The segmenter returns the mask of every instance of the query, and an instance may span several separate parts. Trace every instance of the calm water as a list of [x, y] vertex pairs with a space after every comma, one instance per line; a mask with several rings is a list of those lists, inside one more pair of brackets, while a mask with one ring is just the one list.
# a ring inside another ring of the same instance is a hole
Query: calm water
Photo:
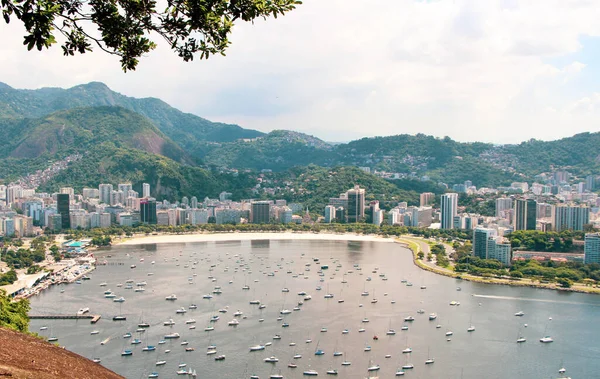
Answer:
[[[61, 345], [84, 356], [101, 358], [103, 365], [129, 378], [146, 378], [151, 371], [159, 372], [161, 378], [175, 378], [178, 365], [184, 363], [196, 370], [199, 378], [248, 378], [252, 374], [265, 378], [279, 372], [286, 378], [301, 378], [303, 370], [314, 369], [324, 378], [328, 369], [336, 368], [341, 378], [366, 378], [369, 363], [380, 365], [379, 378], [392, 378], [399, 366], [410, 362], [416, 367], [404, 376], [412, 378], [558, 378], [558, 368], [565, 366], [568, 376], [579, 379], [600, 377], [599, 342], [600, 300], [598, 296], [463, 282], [422, 271], [412, 264], [410, 252], [396, 244], [369, 242], [287, 241], [230, 241], [112, 248], [97, 255], [101, 259], [110, 253], [109, 265], [99, 267], [84, 284], [55, 287], [32, 299], [32, 313], [75, 313], [80, 307], [89, 306], [92, 314], [102, 314], [103, 318], [94, 326], [86, 320], [31, 320], [31, 330], [36, 331], [44, 324], [50, 328], [39, 333], [58, 336]], [[302, 297], [296, 294], [304, 290], [313, 297], [281, 321], [276, 321], [282, 308], [292, 309]], [[128, 279], [147, 282], [146, 291], [140, 294], [116, 286]], [[226, 361], [216, 361], [205, 353], [209, 344], [217, 345], [218, 354], [226, 354]], [[243, 310], [245, 317], [236, 328], [227, 325], [236, 310]], [[127, 299], [120, 305], [102, 295], [108, 289]], [[159, 346], [158, 342], [169, 332], [178, 332], [182, 337]], [[121, 335], [130, 331], [143, 342], [135, 346]], [[212, 332], [205, 332], [210, 316], [221, 315]], [[152, 325], [145, 333], [134, 333], [141, 319]], [[201, 296], [211, 293], [215, 286], [222, 286], [222, 294], [207, 300]], [[181, 306], [187, 308], [193, 302], [199, 307], [182, 315], [174, 313]], [[250, 345], [274, 343], [263, 351], [249, 352]], [[546, 334], [552, 336], [556, 342], [544, 345], [537, 340]], [[111, 319], [116, 314], [126, 314], [127, 321], [114, 323]], [[277, 364], [264, 363], [263, 359], [272, 355], [280, 358]], [[259, 299], [267, 308], [260, 310], [248, 301]], [[194, 331], [184, 322], [192, 317], [198, 322]], [[323, 263], [330, 265], [323, 278], [317, 273]], [[155, 352], [141, 352], [146, 344], [158, 346]], [[185, 339], [195, 351], [186, 353], [181, 343]], [[123, 349], [133, 349], [132, 357], [120, 357]], [[526, 343], [516, 344], [519, 332], [528, 339]], [[163, 322], [171, 318], [177, 323], [173, 327], [163, 326]], [[438, 320], [428, 321], [428, 313], [437, 312]], [[178, 301], [166, 301], [165, 296], [177, 294]], [[412, 354], [400, 353], [407, 345], [414, 349]], [[424, 365], [428, 357], [436, 358], [433, 365]], [[389, 327], [396, 329], [396, 335], [385, 335]], [[317, 345], [326, 355], [314, 356]], [[414, 316], [414, 323], [403, 322], [408, 315]], [[155, 367], [157, 360], [167, 360], [166, 365]], [[344, 352], [344, 357], [333, 357], [335, 350]], [[448, 330], [455, 332], [448, 342], [445, 334]], [[227, 314], [216, 313], [225, 306], [230, 310]], [[294, 369], [286, 367], [293, 360], [299, 366]], [[525, 317], [514, 317], [517, 311], [525, 311]], [[340, 366], [344, 359], [351, 361], [351, 366]], [[328, 291], [335, 296], [331, 300], [323, 297]], [[459, 301], [461, 306], [449, 306], [451, 300]], [[471, 323], [477, 329], [471, 333], [466, 331]], [[109, 337], [110, 341], [102, 347], [99, 342]], [[402, 284], [402, 278], [412, 282], [413, 286]], [[302, 359], [292, 360], [294, 354], [302, 354]], [[372, 346], [371, 352], [364, 352], [365, 346]], [[91, 330], [101, 331], [98, 335], [90, 335]], [[402, 325], [409, 325], [409, 330], [401, 331]], [[313, 258], [320, 258], [320, 264], [314, 263]], [[251, 290], [241, 290], [246, 283]], [[360, 296], [365, 289], [370, 296]], [[282, 340], [272, 340], [279, 333]], [[371, 304], [374, 295], [379, 301]], [[290, 293], [281, 292], [286, 286]], [[370, 322], [361, 323], [366, 316]], [[283, 329], [282, 322], [290, 323]]]

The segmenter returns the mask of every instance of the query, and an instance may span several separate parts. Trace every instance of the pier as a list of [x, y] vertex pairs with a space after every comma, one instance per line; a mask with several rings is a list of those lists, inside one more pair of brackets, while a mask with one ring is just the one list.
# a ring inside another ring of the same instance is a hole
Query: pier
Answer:
[[56, 314], [54, 315], [29, 315], [29, 319], [90, 319], [90, 323], [94, 324], [98, 322], [102, 315], [83, 314], [85, 315], [69, 314]]

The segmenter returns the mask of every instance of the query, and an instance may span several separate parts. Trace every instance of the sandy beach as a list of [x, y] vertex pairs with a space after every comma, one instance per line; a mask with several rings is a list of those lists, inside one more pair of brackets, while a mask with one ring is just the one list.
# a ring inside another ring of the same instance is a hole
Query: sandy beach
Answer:
[[345, 234], [321, 233], [294, 233], [290, 232], [274, 233], [248, 233], [234, 232], [232, 233], [203, 233], [193, 234], [169, 235], [135, 236], [131, 238], [122, 240], [116, 244], [121, 245], [163, 244], [168, 243], [206, 242], [215, 241], [236, 241], [259, 240], [323, 240], [346, 241], [382, 242], [391, 243], [395, 242], [394, 238], [389, 238], [373, 235], [360, 235], [349, 233]]

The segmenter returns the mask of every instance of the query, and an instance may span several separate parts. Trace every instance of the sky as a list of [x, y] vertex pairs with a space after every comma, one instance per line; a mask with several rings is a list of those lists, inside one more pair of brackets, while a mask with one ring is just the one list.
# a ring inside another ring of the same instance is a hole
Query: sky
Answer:
[[304, 0], [304, 4], [282, 18], [236, 23], [227, 55], [189, 63], [183, 62], [160, 39], [158, 48], [143, 58], [135, 72], [123, 73], [116, 58], [98, 51], [75, 57], [64, 57], [59, 46], [42, 52], [28, 52], [22, 44], [23, 28], [15, 22], [0, 25], [0, 80], [16, 88], [69, 87], [92, 81], [101, 81], [117, 92], [134, 97], [157, 97], [179, 109], [211, 120], [232, 123], [266, 132], [276, 129], [290, 129], [313, 135], [328, 141], [343, 142], [364, 137], [422, 133], [464, 141], [515, 143], [531, 139], [552, 140], [583, 132], [600, 132], [600, 0]]

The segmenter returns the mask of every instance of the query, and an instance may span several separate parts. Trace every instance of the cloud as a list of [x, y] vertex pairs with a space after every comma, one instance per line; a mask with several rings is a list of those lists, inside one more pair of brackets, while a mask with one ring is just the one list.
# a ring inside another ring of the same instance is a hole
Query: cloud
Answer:
[[576, 77], [584, 79], [598, 70], [579, 58], [561, 66], [550, 63], [555, 57], [567, 57], [583, 49], [581, 36], [600, 36], [600, 2], [584, 0], [457, 0], [453, 1], [373, 0], [306, 0], [297, 10], [281, 18], [236, 25], [231, 39], [233, 43], [226, 57], [214, 57], [207, 61], [184, 63], [163, 44], [142, 60], [138, 71], [126, 74], [121, 73], [117, 60], [100, 52], [65, 59], [58, 48], [42, 52], [26, 52], [21, 43], [21, 30], [14, 25], [0, 25], [0, 69], [11, 74], [0, 79], [15, 87], [70, 86], [94, 80], [103, 81], [116, 90], [130, 96], [158, 97], [181, 109], [217, 121], [234, 122], [246, 127], [264, 130], [287, 128], [308, 132], [329, 140], [341, 141], [367, 136], [418, 132], [468, 141], [516, 142], [532, 138], [545, 139], [570, 135], [573, 131], [596, 130], [593, 119], [574, 115], [576, 101], [593, 95], [580, 94]]

